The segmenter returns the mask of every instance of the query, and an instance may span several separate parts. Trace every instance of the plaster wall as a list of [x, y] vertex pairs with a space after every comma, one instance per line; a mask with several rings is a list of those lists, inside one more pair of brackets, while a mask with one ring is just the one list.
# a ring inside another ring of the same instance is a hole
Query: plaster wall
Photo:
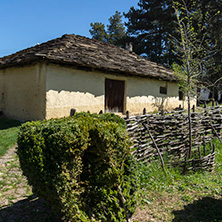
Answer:
[[[141, 114], [144, 108], [146, 108], [146, 111], [149, 112], [158, 111], [162, 109], [167, 110], [172, 110], [180, 106], [186, 109], [187, 107], [187, 101], [183, 101], [179, 100], [179, 88], [177, 83], [175, 82], [164, 81], [152, 79], [134, 78], [129, 78], [127, 82], [126, 110], [133, 114]], [[160, 87], [167, 87], [167, 94], [160, 94]], [[196, 100], [192, 99], [191, 105], [196, 104]]]
[[36, 65], [17, 68], [8, 68], [0, 71], [0, 109], [5, 115], [15, 119], [24, 120], [30, 120], [45, 119], [45, 64], [36, 64]]
[[89, 111], [92, 113], [97, 113], [101, 110], [104, 110], [104, 76], [99, 73], [95, 73], [89, 72], [68, 68], [62, 67], [58, 65], [47, 65], [46, 91], [46, 119], [58, 117], [69, 116], [72, 108], [76, 109], [77, 112], [85, 111]]
[[[141, 114], [144, 108], [149, 112], [162, 109], [166, 110], [170, 110], [180, 106], [186, 108], [187, 104], [183, 101], [179, 101], [179, 89], [177, 83], [158, 80], [130, 77], [92, 72], [62, 67], [57, 65], [47, 64], [46, 91], [46, 119], [58, 117], [69, 116], [72, 108], [76, 109], [77, 112], [85, 111], [89, 111], [92, 113], [98, 113], [101, 109], [104, 113], [105, 101], [105, 79], [125, 80], [124, 113], [127, 109], [131, 114]], [[167, 87], [167, 94], [160, 94], [160, 86]], [[192, 103], [195, 103], [194, 99]]]

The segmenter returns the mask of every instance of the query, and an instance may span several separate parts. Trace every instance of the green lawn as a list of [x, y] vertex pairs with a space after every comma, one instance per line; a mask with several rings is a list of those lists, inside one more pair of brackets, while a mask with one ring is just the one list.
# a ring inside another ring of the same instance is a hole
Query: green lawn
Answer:
[[9, 148], [16, 144], [17, 136], [19, 128], [21, 124], [22, 123], [16, 120], [9, 119], [2, 116], [0, 116], [0, 156], [2, 156], [6, 153]]

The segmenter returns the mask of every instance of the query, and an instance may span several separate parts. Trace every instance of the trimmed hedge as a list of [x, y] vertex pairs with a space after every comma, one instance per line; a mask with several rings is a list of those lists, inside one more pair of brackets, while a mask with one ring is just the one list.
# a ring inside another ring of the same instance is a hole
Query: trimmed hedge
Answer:
[[99, 115], [86, 113], [78, 113], [72, 117], [59, 119], [52, 119], [48, 121], [43, 121], [29, 122], [22, 125], [18, 138], [18, 147], [17, 151], [22, 169], [24, 174], [27, 178], [29, 183], [33, 188], [33, 192], [44, 199], [48, 203], [58, 212], [62, 213], [66, 221], [124, 221], [129, 214], [134, 212], [135, 203], [136, 180], [132, 169], [134, 162], [130, 153], [130, 142], [125, 127], [125, 121], [121, 118], [113, 114], [103, 114]]

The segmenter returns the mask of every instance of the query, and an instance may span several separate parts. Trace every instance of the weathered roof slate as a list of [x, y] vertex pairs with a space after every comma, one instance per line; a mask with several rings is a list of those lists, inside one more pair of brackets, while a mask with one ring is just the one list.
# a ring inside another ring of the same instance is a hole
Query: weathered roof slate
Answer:
[[82, 36], [72, 34], [70, 35], [64, 35], [60, 38], [54, 39], [36, 46], [25, 49], [11, 55], [0, 58], [0, 69], [15, 66], [20, 66], [43, 59], [54, 63], [71, 65], [84, 68], [93, 68], [97, 70], [116, 73], [127, 75], [133, 75], [145, 77], [154, 78], [173, 81], [177, 79], [173, 72], [169, 69], [150, 61], [134, 53], [116, 46]]

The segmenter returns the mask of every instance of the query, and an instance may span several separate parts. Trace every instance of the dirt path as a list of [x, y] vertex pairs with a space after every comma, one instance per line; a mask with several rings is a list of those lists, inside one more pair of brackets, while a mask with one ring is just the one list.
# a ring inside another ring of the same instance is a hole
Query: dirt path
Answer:
[[15, 146], [8, 150], [8, 152], [4, 156], [0, 158], [0, 222], [25, 222], [36, 221], [34, 222], [42, 221], [40, 222], [49, 221], [59, 221], [45, 205], [43, 201], [33, 195], [31, 188], [27, 183], [27, 179], [23, 176], [19, 165], [19, 161], [17, 156], [15, 152], [17, 146]]
[[15, 147], [12, 147], [12, 148], [8, 150], [7, 154], [0, 159], [0, 204], [1, 208], [12, 204], [20, 200], [22, 200], [26, 198], [32, 194], [31, 189], [27, 184], [26, 178], [22, 176], [22, 173], [20, 169], [18, 159], [15, 153]]

